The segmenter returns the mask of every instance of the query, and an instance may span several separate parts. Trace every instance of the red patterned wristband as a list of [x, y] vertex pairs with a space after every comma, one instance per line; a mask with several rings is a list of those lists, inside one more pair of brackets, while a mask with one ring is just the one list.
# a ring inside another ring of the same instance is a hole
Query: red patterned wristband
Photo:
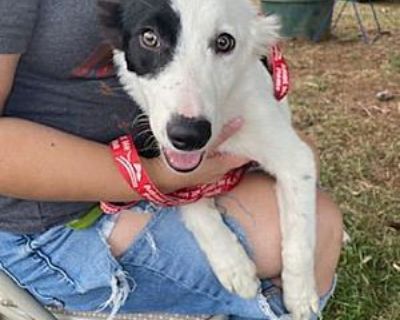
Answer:
[[[159, 191], [152, 182], [142, 164], [132, 139], [131, 135], [125, 135], [113, 141], [110, 145], [114, 160], [121, 174], [133, 190], [134, 190], [145, 199], [149, 201], [165, 205], [173, 205], [168, 198]], [[123, 209], [133, 206], [137, 201], [123, 204], [104, 202], [100, 203], [102, 208], [106, 213], [115, 213]]]

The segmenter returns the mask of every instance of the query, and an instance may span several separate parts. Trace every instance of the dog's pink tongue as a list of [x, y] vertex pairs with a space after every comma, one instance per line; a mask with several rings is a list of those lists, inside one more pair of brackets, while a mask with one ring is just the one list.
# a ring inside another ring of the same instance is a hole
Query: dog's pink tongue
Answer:
[[176, 169], [183, 171], [188, 171], [197, 167], [200, 163], [202, 159], [202, 152], [191, 152], [183, 153], [168, 149], [164, 149], [164, 153], [170, 165]]

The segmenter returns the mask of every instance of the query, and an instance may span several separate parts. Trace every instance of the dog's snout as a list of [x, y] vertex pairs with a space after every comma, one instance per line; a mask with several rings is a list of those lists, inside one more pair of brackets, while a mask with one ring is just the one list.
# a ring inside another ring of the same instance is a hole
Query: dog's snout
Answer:
[[173, 117], [171, 121], [167, 125], [167, 135], [174, 147], [180, 150], [185, 151], [191, 151], [198, 150], [205, 146], [211, 137], [211, 123], [207, 120], [203, 118], [190, 118], [179, 115]]

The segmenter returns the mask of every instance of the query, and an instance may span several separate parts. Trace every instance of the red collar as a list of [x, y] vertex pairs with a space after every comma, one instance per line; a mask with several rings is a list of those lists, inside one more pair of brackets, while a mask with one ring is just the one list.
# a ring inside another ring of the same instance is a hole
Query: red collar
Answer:
[[289, 74], [289, 70], [288, 66], [278, 45], [277, 45], [272, 48], [269, 60], [269, 65], [272, 75], [274, 87], [274, 94], [275, 98], [279, 101], [286, 97], [289, 91], [289, 85], [290, 79]]

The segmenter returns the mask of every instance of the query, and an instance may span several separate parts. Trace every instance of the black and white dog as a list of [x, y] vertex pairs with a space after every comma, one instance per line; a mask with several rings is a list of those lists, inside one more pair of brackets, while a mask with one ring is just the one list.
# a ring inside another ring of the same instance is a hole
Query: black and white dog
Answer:
[[[107, 36], [115, 48], [114, 59], [120, 80], [126, 91], [140, 106], [148, 117], [151, 129], [160, 147], [161, 153], [171, 169], [180, 172], [193, 171], [200, 165], [209, 147], [229, 120], [241, 116], [246, 120], [243, 128], [220, 147], [221, 151], [245, 156], [258, 162], [263, 169], [276, 177], [283, 243], [283, 288], [285, 302], [294, 319], [309, 319], [312, 311], [318, 311], [318, 297], [315, 290], [314, 269], [316, 187], [316, 176], [313, 155], [308, 146], [299, 139], [291, 124], [289, 109], [286, 101], [278, 101], [274, 98], [273, 83], [260, 60], [278, 39], [279, 26], [276, 18], [261, 16], [251, 0], [102, 0], [100, 4], [102, 21]], [[203, 199], [182, 208], [186, 226], [190, 229], [206, 254], [217, 277], [227, 289], [246, 298], [256, 295], [258, 284], [255, 267], [229, 229], [225, 226], [217, 209], [210, 205], [211, 199]]]

